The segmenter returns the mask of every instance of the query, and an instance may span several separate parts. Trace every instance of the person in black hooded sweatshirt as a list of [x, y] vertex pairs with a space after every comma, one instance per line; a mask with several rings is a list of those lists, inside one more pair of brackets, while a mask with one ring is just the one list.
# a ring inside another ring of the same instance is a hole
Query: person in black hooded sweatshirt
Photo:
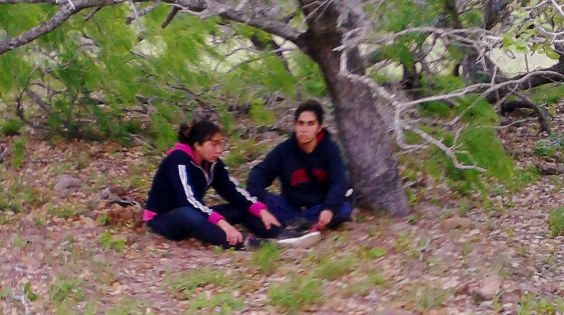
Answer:
[[[352, 205], [345, 195], [349, 187], [344, 164], [338, 145], [333, 141], [330, 134], [323, 126], [323, 118], [324, 112], [320, 104], [313, 100], [308, 100], [300, 105], [295, 111], [294, 120], [294, 132], [291, 137], [274, 148], [264, 159], [251, 170], [247, 182], [247, 191], [265, 204], [270, 212], [284, 225], [293, 225], [297, 221], [301, 225], [314, 230], [321, 230], [327, 227], [333, 228], [350, 219], [352, 211]], [[277, 195], [266, 191], [276, 178], [280, 178], [281, 188], [281, 194]]]

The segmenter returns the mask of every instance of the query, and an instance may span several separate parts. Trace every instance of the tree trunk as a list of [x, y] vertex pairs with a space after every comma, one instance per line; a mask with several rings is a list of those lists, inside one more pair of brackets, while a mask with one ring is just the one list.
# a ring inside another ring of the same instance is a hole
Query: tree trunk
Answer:
[[[322, 9], [315, 11], [315, 6], [308, 5], [309, 1], [300, 1], [308, 17], [308, 30], [305, 35], [306, 51], [320, 66], [324, 75], [335, 110], [335, 116], [340, 138], [353, 182], [354, 189], [359, 194], [361, 206], [372, 208], [382, 208], [392, 215], [407, 215], [409, 208], [398, 167], [398, 163], [394, 155], [394, 138], [387, 125], [390, 104], [383, 100], [375, 97], [370, 89], [364, 84], [341, 75], [339, 75], [341, 52], [333, 50], [342, 44], [343, 32], [356, 28], [360, 18], [353, 10], [362, 6], [355, 1], [339, 1], [324, 5]], [[349, 58], [349, 69], [353, 74], [364, 75], [364, 66], [357, 49]], [[339, 28], [337, 24], [344, 9], [348, 20]]]

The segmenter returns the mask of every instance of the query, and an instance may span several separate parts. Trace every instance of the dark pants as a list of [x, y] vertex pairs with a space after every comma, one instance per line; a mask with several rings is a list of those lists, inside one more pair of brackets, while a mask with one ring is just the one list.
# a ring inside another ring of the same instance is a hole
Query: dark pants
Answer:
[[[232, 247], [227, 241], [225, 232], [218, 226], [208, 221], [208, 217], [199, 210], [189, 207], [182, 207], [163, 214], [159, 214], [146, 223], [156, 233], [161, 235], [168, 239], [178, 241], [186, 238], [193, 237], [204, 242], [216, 245], [220, 245], [226, 248]], [[267, 230], [261, 219], [256, 217], [247, 211], [239, 209], [229, 204], [224, 204], [210, 207], [215, 211], [223, 216], [232, 225], [239, 224], [243, 224], [249, 231], [257, 236], [265, 238], [271, 238], [276, 236], [280, 233], [281, 229], [275, 226]], [[236, 247], [241, 244], [233, 246]]]
[[[267, 206], [269, 210], [279, 221], [285, 225], [298, 218], [303, 218], [313, 225], [314, 223], [318, 221], [320, 213], [325, 209], [321, 204], [312, 207], [303, 211], [291, 204], [281, 196], [270, 193], [267, 193], [266, 197], [263, 201]], [[339, 210], [335, 213], [333, 213], [333, 217], [328, 226], [330, 228], [334, 228], [346, 221], [350, 221], [352, 212], [352, 205], [349, 201], [345, 201]]]

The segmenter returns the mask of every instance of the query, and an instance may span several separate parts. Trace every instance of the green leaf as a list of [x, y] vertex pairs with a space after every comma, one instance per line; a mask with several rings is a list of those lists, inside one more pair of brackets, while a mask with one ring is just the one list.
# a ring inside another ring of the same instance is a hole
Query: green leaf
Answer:
[[38, 296], [33, 292], [31, 283], [29, 282], [28, 282], [24, 284], [24, 293], [27, 298], [29, 301], [33, 301], [37, 300]]
[[557, 60], [560, 58], [560, 55], [549, 47], [548, 46], [544, 46], [544, 52], [548, 57], [552, 59]]

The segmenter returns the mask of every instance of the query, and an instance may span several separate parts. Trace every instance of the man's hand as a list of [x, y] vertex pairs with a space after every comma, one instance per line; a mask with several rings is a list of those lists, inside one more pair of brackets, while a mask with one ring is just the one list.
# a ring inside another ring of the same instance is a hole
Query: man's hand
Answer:
[[333, 217], [333, 215], [332, 211], [325, 209], [327, 210], [324, 210], [320, 213], [318, 222], [314, 225], [320, 230], [322, 230], [326, 228], [326, 227], [331, 221]]
[[243, 242], [243, 237], [241, 233], [224, 219], [221, 219], [217, 224], [226, 234], [226, 238], [227, 242], [231, 245], [235, 245], [239, 243]]
[[263, 209], [260, 213], [260, 217], [266, 228], [268, 230], [274, 225], [279, 227], [282, 225], [281, 224], [267, 209]]

